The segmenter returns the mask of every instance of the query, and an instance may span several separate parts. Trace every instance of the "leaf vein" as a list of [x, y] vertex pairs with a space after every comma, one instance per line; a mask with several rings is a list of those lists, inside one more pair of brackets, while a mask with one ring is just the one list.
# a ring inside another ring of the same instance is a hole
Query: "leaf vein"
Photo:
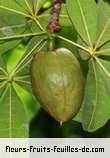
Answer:
[[82, 17], [85, 29], [89, 42], [91, 48], [93, 48], [93, 47], [90, 36], [89, 31], [87, 25], [86, 18], [85, 20], [84, 12], [82, 8], [79, 0], [77, 0], [77, 2], [79, 6], [79, 7]]

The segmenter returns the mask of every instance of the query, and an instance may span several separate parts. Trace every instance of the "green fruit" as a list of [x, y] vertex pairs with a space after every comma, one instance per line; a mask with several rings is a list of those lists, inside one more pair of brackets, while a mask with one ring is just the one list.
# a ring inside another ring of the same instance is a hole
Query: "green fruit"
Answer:
[[34, 93], [44, 109], [54, 118], [61, 123], [62, 123], [70, 119], [75, 116], [78, 112], [80, 108], [82, 101], [83, 97], [84, 81], [82, 72], [78, 61], [74, 55], [68, 50], [64, 48], [61, 48], [53, 51], [43, 52], [39, 52], [33, 59], [31, 68], [32, 80], [32, 85]]

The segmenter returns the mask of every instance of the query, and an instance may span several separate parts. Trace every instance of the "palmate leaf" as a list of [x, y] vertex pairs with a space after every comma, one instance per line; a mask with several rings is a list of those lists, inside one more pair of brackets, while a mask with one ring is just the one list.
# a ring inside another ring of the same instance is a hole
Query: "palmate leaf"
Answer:
[[[31, 88], [30, 69], [30, 62], [27, 61], [30, 59], [31, 57], [32, 59], [32, 54], [34, 50], [33, 47], [36, 45], [36, 47], [39, 46], [36, 44], [40, 42], [37, 41], [35, 44], [35, 45], [31, 45], [29, 49], [29, 45], [27, 48], [22, 44], [20, 44], [15, 48], [11, 51], [4, 53], [2, 57], [5, 63], [8, 74], [11, 74], [13, 72], [15, 77], [14, 80], [13, 86], [18, 96], [21, 100], [23, 104], [27, 105], [28, 108], [30, 106], [28, 105], [33, 105], [32, 110], [34, 114], [35, 112], [35, 108], [36, 110], [37, 109], [37, 105], [36, 108], [34, 106], [35, 104], [39, 105], [38, 104], [33, 96]], [[29, 53], [30, 55], [28, 60], [25, 61], [24, 59], [27, 59], [28, 57]], [[20, 71], [21, 70], [22, 70], [21, 73], [17, 73], [16, 70]], [[28, 87], [28, 90], [25, 89]], [[23, 59], [24, 60], [24, 61], [22, 64]], [[27, 64], [26, 61], [29, 62]], [[21, 84], [22, 82], [24, 85]], [[21, 85], [24, 87], [19, 86]], [[16, 81], [17, 83], [17, 84], [15, 83]], [[20, 67], [17, 66], [19, 65]], [[34, 107], [34, 112], [33, 110]], [[39, 47], [38, 48], [35, 49], [38, 49]], [[31, 110], [30, 108], [29, 110]], [[18, 84], [19, 82], [19, 85]]]
[[[32, 18], [31, 14], [34, 12], [36, 12], [36, 14], [38, 9], [44, 2], [45, 1], [33, 0], [34, 1], [26, 0], [21, 1], [17, 0], [12, 0], [14, 1], [7, 0], [9, 1], [0, 1], [0, 12], [2, 16], [1, 15], [0, 22], [0, 40], [7, 40], [9, 41], [6, 41], [0, 45], [0, 48], [2, 53], [16, 46], [18, 40], [10, 41], [9, 40], [10, 39], [18, 38], [17, 39], [34, 35], [42, 34], [41, 29], [43, 29], [41, 25], [40, 24], [37, 19], [34, 21], [30, 18]], [[28, 17], [29, 17], [29, 19], [25, 19]], [[35, 10], [36, 8], [36, 11]]]
[[[1, 83], [2, 87], [3, 86], [5, 87], [3, 88], [0, 87], [0, 96], [1, 94], [0, 101], [0, 136], [1, 138], [6, 137], [29, 137], [29, 124], [31, 120], [37, 112], [38, 110], [39, 112], [39, 105], [32, 93], [32, 91], [30, 85], [28, 87], [29, 87], [27, 91], [27, 83], [31, 81], [27, 81], [27, 79], [23, 74], [23, 77], [21, 73], [19, 77], [17, 73], [14, 77], [14, 81], [8, 82], [7, 80], [5, 84], [5, 86], [3, 80]], [[17, 46], [19, 47], [15, 50], [7, 53], [3, 55], [3, 58], [5, 62], [6, 68], [5, 67], [3, 68], [4, 63], [1, 60], [0, 64], [3, 70], [5, 69], [5, 73], [7, 70], [10, 75], [15, 69], [18, 64], [21, 60], [21, 59], [25, 52], [24, 48], [22, 46], [22, 49], [20, 51], [21, 46]], [[25, 86], [21, 87], [20, 81], [21, 83], [23, 82]], [[20, 52], [20, 54], [18, 55], [14, 52]]]
[[13, 88], [11, 84], [10, 83], [10, 87], [8, 87], [7, 91], [3, 90], [0, 88], [0, 92], [2, 91], [2, 95], [0, 98], [0, 138], [13, 137], [21, 138], [22, 137], [29, 137], [29, 124], [34, 115], [39, 109], [38, 103], [36, 102], [35, 98], [33, 98], [32, 94], [31, 94], [20, 86], [18, 84], [14, 83], [13, 84]]
[[110, 62], [103, 60], [97, 57], [95, 61], [92, 59], [89, 64], [89, 71], [88, 75], [87, 80], [85, 91], [85, 95], [83, 104], [82, 113], [82, 121], [83, 127], [86, 131], [93, 132], [105, 125], [105, 124], [110, 118]]
[[0, 98], [0, 138], [23, 137], [28, 137], [28, 129], [29, 131], [28, 122], [28, 117], [24, 109], [25, 109], [19, 99], [16, 95], [16, 94], [12, 87], [8, 85], [8, 86], [5, 90]]
[[[9, 17], [8, 15], [4, 16], [4, 20], [1, 16], [0, 21], [0, 41], [7, 40], [7, 42], [10, 38], [10, 40], [23, 38], [24, 36], [24, 38], [30, 36], [36, 35], [40, 35], [40, 33], [42, 33], [41, 29], [38, 24], [39, 23], [37, 23], [34, 21], [30, 20], [22, 19], [21, 15], [19, 20], [18, 16], [19, 17], [17, 13], [17, 15], [13, 13], [13, 15], [12, 13]], [[13, 19], [11, 20], [8, 19]]]
[[[31, 6], [36, 7], [36, 11], [40, 6], [41, 2], [37, 1], [38, 0], [34, 1], [25, 0], [21, 1], [17, 0], [9, 1], [11, 0], [5, 1], [0, 0], [0, 12], [2, 16], [1, 15], [0, 22], [0, 40], [4, 40], [20, 38], [26, 37], [39, 34], [43, 32], [42, 31], [43, 29], [38, 20], [38, 18], [35, 19], [37, 20], [33, 20], [33, 17], [32, 19], [35, 10], [31, 9]], [[43, 1], [42, 2], [43, 4]], [[34, 5], [36, 6], [33, 6]], [[37, 12], [36, 13], [37, 15]]]
[[95, 43], [96, 39], [97, 27], [97, 8], [96, 4], [94, 0], [67, 0], [67, 5], [68, 13], [71, 19], [71, 20], [77, 31], [81, 37], [87, 44], [89, 46], [92, 48], [94, 43]]

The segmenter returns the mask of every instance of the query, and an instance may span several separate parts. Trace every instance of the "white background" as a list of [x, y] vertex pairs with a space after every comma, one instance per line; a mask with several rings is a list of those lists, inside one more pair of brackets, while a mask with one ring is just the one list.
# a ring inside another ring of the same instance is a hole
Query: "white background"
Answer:
[[[104, 158], [104, 156], [107, 158], [109, 158], [110, 156], [110, 139], [106, 138], [100, 138], [102, 139], [94, 138], [89, 139], [87, 138], [71, 138], [73, 139], [67, 138], [60, 138], [62, 139], [53, 138], [45, 139], [47, 138], [29, 139], [13, 139], [9, 138], [11, 139], [0, 139], [0, 158], [84, 158], [96, 158], [101, 157], [99, 158]], [[67, 145], [72, 147], [75, 148], [81, 148], [85, 146], [88, 148], [88, 147], [93, 148], [105, 148], [105, 152], [103, 153], [95, 153], [89, 152], [87, 153], [83, 152], [79, 151], [81, 152], [63, 153], [56, 153], [52, 152], [48, 153], [36, 153], [38, 152], [30, 153], [29, 152], [23, 153], [24, 152], [18, 153], [6, 153], [6, 146], [21, 148], [29, 148], [30, 146], [39, 147], [43, 146], [47, 147], [51, 147], [55, 146], [62, 147], [67, 146]]]

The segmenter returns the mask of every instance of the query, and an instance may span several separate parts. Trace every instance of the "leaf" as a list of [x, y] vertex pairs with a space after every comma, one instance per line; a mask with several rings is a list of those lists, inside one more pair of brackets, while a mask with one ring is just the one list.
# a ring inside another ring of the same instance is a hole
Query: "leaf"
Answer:
[[96, 39], [97, 27], [97, 8], [96, 4], [94, 0], [67, 0], [67, 7], [68, 13], [71, 19], [71, 20], [77, 31], [80, 35], [81, 37], [87, 44], [89, 46], [92, 48], [94, 43], [95, 43]]
[[12, 0], [14, 1], [10, 0], [0, 0], [0, 6], [1, 10], [0, 8], [1, 11], [6, 10], [6, 11], [9, 10], [10, 12], [14, 12], [24, 16], [26, 16], [26, 13], [28, 16], [28, 9], [26, 5], [25, 0]]
[[[18, 83], [20, 83], [21, 80], [21, 84], [23, 82], [25, 86], [21, 87], [21, 86], [15, 83], [13, 83], [13, 86], [18, 96], [23, 104], [27, 107], [30, 112], [30, 114], [29, 118], [32, 118], [37, 111], [38, 108], [39, 110], [39, 106], [37, 102], [34, 97], [33, 98], [32, 91], [30, 89], [31, 82], [30, 81], [30, 73], [27, 78], [27, 75], [15, 75], [15, 81]], [[25, 53], [25, 46], [23, 44], [19, 44], [18, 46], [11, 51], [7, 52], [3, 55], [3, 58], [6, 64], [7, 68], [7, 72], [10, 74], [12, 73], [18, 64], [21, 60], [23, 56]], [[30, 86], [29, 84], [28, 88], [29, 86], [28, 91], [22, 87], [26, 87], [26, 85], [29, 81]], [[32, 93], [29, 93], [30, 92]]]
[[5, 70], [5, 64], [4, 66], [3, 61], [1, 57], [0, 58], [0, 98], [5, 89], [6, 82], [6, 78], [7, 72]]
[[1, 42], [0, 45], [0, 55], [1, 55], [6, 52], [12, 49], [18, 45], [21, 41], [22, 40], [8, 40], [10, 41]]
[[[0, 39], [2, 40], [3, 37], [7, 37], [16, 35], [16, 36], [20, 34], [22, 34], [26, 32], [26, 24], [18, 24], [20, 25], [16, 25], [10, 26], [12, 25], [8, 26], [2, 26], [0, 29]], [[8, 25], [7, 23], [6, 25]]]
[[15, 70], [18, 75], [22, 74], [20, 75], [25, 74], [29, 74], [30, 72], [30, 65], [34, 54], [35, 54], [43, 48], [45, 44], [44, 37], [44, 36], [39, 37], [38, 35], [37, 37], [33, 37], [29, 42], [26, 47], [26, 49], [25, 53], [23, 57], [18, 64], [15, 69]]
[[33, 94], [29, 93], [29, 92], [19, 85], [15, 83], [13, 83], [13, 86], [16, 92], [16, 93], [21, 101], [24, 105], [25, 107], [28, 111], [28, 119], [31, 120], [32, 120], [32, 119], [35, 115], [39, 111], [40, 107], [38, 103], [34, 97]]
[[82, 123], [82, 108], [81, 111], [79, 111], [77, 115], [71, 120], [76, 121], [78, 121], [76, 122]]
[[83, 103], [82, 120], [82, 122], [84, 130], [91, 132], [93, 132], [105, 125], [110, 118], [110, 62], [103, 60], [99, 58], [96, 58], [96, 62], [92, 59], [89, 64], [89, 71], [88, 75], [87, 80], [85, 91], [85, 95]]
[[38, 25], [37, 25], [35, 21], [29, 21], [31, 22], [27, 22], [27, 28], [26, 29], [27, 33], [30, 33], [41, 32], [41, 30]]
[[[22, 37], [22, 38], [25, 37], [25, 34], [26, 32], [28, 37], [28, 32], [30, 37], [32, 33], [41, 32], [42, 28], [43, 29], [38, 20], [38, 16], [36, 19], [37, 20], [31, 20], [33, 19], [32, 17], [34, 10], [31, 10], [31, 6], [29, 4], [28, 0], [24, 0], [22, 1], [16, 0], [13, 2], [12, 2], [10, 0], [6, 1], [1, 1], [0, 4], [0, 12], [2, 16], [0, 16], [0, 40], [17, 38], [21, 38], [19, 36], [20, 34]], [[39, 6], [38, 4], [37, 8]], [[23, 35], [24, 33], [24, 36]]]
[[[39, 105], [32, 93], [32, 91], [30, 85], [28, 85], [28, 91], [27, 88], [27, 83], [31, 84], [30, 83], [30, 79], [29, 81], [27, 81], [27, 77], [23, 75], [17, 76], [20, 74], [15, 74], [15, 72], [13, 77], [12, 75], [13, 80], [6, 81], [5, 86], [3, 82], [2, 82], [0, 86], [1, 86], [5, 88], [3, 89], [0, 88], [0, 95], [2, 95], [0, 98], [0, 109], [1, 113], [0, 118], [1, 122], [0, 126], [1, 128], [0, 137], [29, 137], [29, 123], [31, 120], [39, 110]], [[25, 49], [23, 45], [21, 44], [13, 50], [4, 54], [3, 55], [2, 57], [5, 62], [9, 75], [9, 77], [16, 68], [16, 67], [21, 60], [25, 52]], [[24, 83], [23, 87], [19, 86], [20, 82], [22, 83], [23, 82]], [[4, 64], [1, 60], [1, 66], [3, 67]], [[6, 84], [8, 87], [7, 91], [5, 91]], [[3, 120], [4, 120], [5, 123], [6, 125], [7, 126], [3, 125]], [[2, 115], [6, 113], [7, 114], [7, 118], [5, 114], [4, 116]], [[3, 69], [2, 67], [2, 69], [6, 71], [6, 69]], [[18, 117], [21, 115], [22, 115], [20, 118]], [[4, 76], [6, 77], [6, 73]], [[6, 122], [6, 120], [8, 120], [10, 120]]]
[[39, 43], [41, 42], [39, 41], [43, 41], [40, 43], [44, 43], [43, 40], [44, 40], [46, 36], [44, 35], [40, 36], [37, 36], [32, 38], [28, 43], [26, 47], [26, 54], [31, 54], [29, 53], [34, 52], [32, 54], [37, 52], [38, 48], [39, 48], [39, 46], [43, 45]]
[[3, 92], [1, 97], [0, 98], [0, 137], [3, 138], [19, 138], [28, 137], [29, 130], [28, 123], [28, 118], [27, 113], [25, 109], [22, 105], [15, 92], [11, 86], [7, 86], [9, 87]]
[[97, 48], [104, 44], [105, 43], [110, 40], [110, 5], [104, 1], [102, 0], [100, 0], [98, 3], [98, 25], [97, 29], [98, 27], [97, 32], [98, 30], [97, 37], [96, 47], [95, 45], [96, 49]]
[[[84, 62], [85, 59], [86, 61], [91, 57], [90, 53], [86, 52], [85, 50], [81, 49], [80, 51], [79, 49], [79, 54], [81, 58]], [[78, 36], [77, 43], [86, 48], [87, 47], [85, 42], [82, 40], [80, 36]]]
[[24, 33], [25, 33], [25, 31], [27, 27], [27, 23], [25, 19], [18, 15], [14, 14], [8, 14], [8, 15], [4, 13], [1, 13], [0, 18], [0, 39], [1, 41], [2, 37], [5, 37], [17, 35]]
[[[72, 25], [70, 20], [68, 14], [67, 15], [66, 5], [63, 4], [62, 7], [60, 17], [59, 21], [60, 19], [61, 30], [58, 34], [66, 38], [76, 42], [77, 40], [77, 33], [75, 29]], [[77, 55], [78, 54], [77, 52], [77, 48], [74, 46], [62, 40], [58, 39], [56, 39], [56, 48], [60, 48], [63, 47], [67, 48], [73, 52], [73, 53]]]
[[0, 3], [0, 7], [2, 11], [5, 10], [12, 12], [14, 12], [23, 16], [27, 17], [33, 13], [33, 12], [37, 14], [37, 13], [43, 4], [44, 3], [47, 1], [45, 0], [40, 1], [42, 0], [12, 0], [14, 1], [10, 0], [1, 0]]
[[22, 58], [25, 52], [25, 48], [24, 45], [21, 44], [19, 45], [15, 48], [14, 49], [7, 52], [3, 54], [3, 58], [7, 66], [7, 72], [10, 74], [14, 69], [17, 65], [18, 63]]
[[32, 10], [34, 7], [35, 12], [37, 13], [42, 6], [46, 1], [47, 0], [41, 0], [43, 1], [39, 0], [27, 0], [28, 3]]
[[103, 55], [104, 56], [109, 57], [110, 55], [110, 47], [108, 48], [102, 49], [96, 52], [96, 55], [99, 56]]

